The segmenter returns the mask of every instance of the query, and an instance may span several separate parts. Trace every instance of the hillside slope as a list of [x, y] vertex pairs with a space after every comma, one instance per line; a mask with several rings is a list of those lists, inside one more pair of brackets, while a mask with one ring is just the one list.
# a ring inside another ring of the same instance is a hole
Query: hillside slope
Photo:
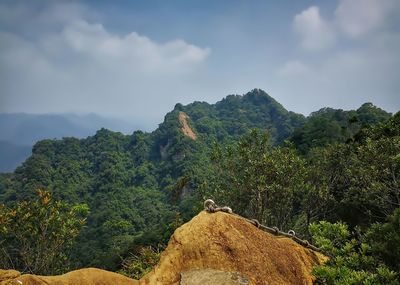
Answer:
[[[177, 104], [155, 131], [150, 133], [135, 131], [131, 136], [103, 129], [98, 130], [95, 135], [83, 139], [71, 138], [42, 140], [34, 145], [31, 156], [12, 174], [4, 176], [0, 175], [0, 202], [11, 206], [19, 201], [32, 199], [38, 189], [45, 189], [52, 192], [55, 198], [71, 203], [86, 203], [91, 210], [85, 227], [78, 238], [73, 257], [75, 267], [101, 267], [110, 270], [117, 270], [122, 257], [130, 248], [131, 244], [141, 240], [141, 244], [149, 243], [148, 233], [153, 233], [150, 243], [167, 242], [176, 220], [188, 221], [197, 210], [199, 203], [189, 196], [205, 181], [209, 181], [212, 176], [211, 150], [216, 141], [224, 145], [237, 141], [238, 137], [255, 127], [268, 132], [274, 144], [290, 137], [294, 131], [304, 125], [304, 117], [286, 110], [277, 102], [262, 90], [256, 89], [243, 95], [230, 95], [215, 104], [196, 102], [185, 106]], [[320, 136], [320, 132], [307, 132], [312, 134], [312, 138]], [[340, 121], [347, 121], [347, 117]]]
[[83, 138], [94, 134], [99, 128], [106, 128], [125, 133], [131, 133], [140, 126], [139, 125], [121, 120], [102, 117], [95, 114], [75, 115], [77, 114], [36, 114], [13, 113], [0, 113], [0, 172], [11, 172], [25, 160], [29, 155], [33, 145], [40, 140], [47, 139], [60, 139], [64, 137], [72, 137]]

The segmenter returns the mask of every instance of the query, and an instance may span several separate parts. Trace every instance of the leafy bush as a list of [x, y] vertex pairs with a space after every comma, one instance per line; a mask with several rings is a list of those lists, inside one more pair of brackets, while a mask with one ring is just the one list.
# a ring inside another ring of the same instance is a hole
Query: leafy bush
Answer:
[[20, 202], [13, 208], [8, 208], [0, 204], [0, 268], [12, 268], [24, 272], [28, 272], [38, 274], [56, 274], [68, 270], [68, 250], [73, 244], [76, 237], [85, 223], [85, 217], [89, 210], [87, 205], [83, 204], [71, 206], [63, 202], [54, 200], [49, 192], [39, 190], [36, 199], [32, 201], [24, 201]]
[[316, 278], [315, 284], [399, 284], [398, 274], [390, 269], [378, 259], [374, 255], [370, 244], [365, 241], [365, 236], [359, 232], [353, 233], [350, 232], [347, 225], [339, 222], [334, 224], [322, 221], [317, 224], [310, 224], [310, 231], [315, 243], [320, 246], [324, 253], [330, 256], [330, 260], [324, 265], [317, 266], [312, 270]]

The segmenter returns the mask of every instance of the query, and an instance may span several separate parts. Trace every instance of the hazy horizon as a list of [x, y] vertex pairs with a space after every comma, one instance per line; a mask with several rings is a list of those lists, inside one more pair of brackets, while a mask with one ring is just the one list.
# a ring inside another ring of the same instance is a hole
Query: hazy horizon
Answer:
[[[91, 112], [55, 112], [39, 113], [17, 112], [0, 112], [0, 115], [6, 114], [7, 115], [21, 114], [22, 115], [34, 115], [43, 116], [50, 115], [48, 116], [55, 115], [68, 116], [68, 115], [81, 117], [92, 116], [96, 116], [100, 119], [104, 119], [112, 121], [115, 121], [115, 125], [119, 122], [123, 124], [122, 128], [115, 130], [127, 134], [131, 133], [133, 131], [138, 130], [148, 132], [152, 132], [162, 123], [164, 119], [162, 118], [159, 122], [155, 123], [146, 121], [141, 118], [112, 116], [113, 115], [103, 115], [99, 113]], [[395, 113], [381, 107], [377, 105], [372, 102], [365, 102], [358, 106], [351, 108], [345, 108], [337, 107], [334, 109], [341, 109], [345, 111], [353, 110], [357, 110], [363, 104], [367, 103], [371, 103], [377, 107], [382, 109], [388, 112]], [[246, 95], [244, 94], [229, 94], [224, 96], [219, 100], [215, 102], [206, 102], [210, 104], [214, 104], [221, 100], [227, 96], [232, 95]], [[296, 112], [305, 116], [305, 117], [309, 116], [313, 112], [320, 111], [320, 108], [312, 111], [307, 114]], [[328, 106], [324, 106], [323, 108], [332, 108], [334, 107]], [[283, 107], [289, 111], [295, 112], [295, 111], [288, 109], [284, 106]], [[168, 111], [169, 112], [173, 110], [174, 106]], [[128, 125], [130, 125], [133, 127], [128, 129]], [[164, 117], [166, 113], [162, 115]], [[195, 101], [188, 103], [189, 104]], [[177, 102], [177, 104], [181, 102]]]

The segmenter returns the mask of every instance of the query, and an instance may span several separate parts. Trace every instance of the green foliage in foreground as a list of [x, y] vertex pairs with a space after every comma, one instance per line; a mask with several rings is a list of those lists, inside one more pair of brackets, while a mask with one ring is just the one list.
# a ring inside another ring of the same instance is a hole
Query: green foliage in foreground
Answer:
[[86, 204], [70, 206], [64, 202], [54, 200], [49, 192], [39, 190], [37, 198], [32, 201], [22, 201], [12, 208], [7, 208], [3, 205], [0, 205], [0, 268], [12, 268], [24, 272], [39, 274], [50, 274], [59, 273], [68, 268], [69, 258], [67, 254], [85, 223], [85, 218], [89, 210]]
[[310, 231], [316, 245], [320, 246], [323, 252], [331, 257], [327, 264], [315, 267], [312, 273], [317, 277], [315, 284], [400, 284], [399, 273], [393, 270], [398, 270], [398, 261], [400, 257], [399, 245], [398, 241], [400, 236], [398, 229], [398, 220], [400, 217], [400, 208], [395, 211], [386, 224], [376, 224], [363, 234], [358, 228], [354, 233], [350, 231], [347, 225], [339, 222], [334, 224], [323, 221], [316, 223], [310, 225]]

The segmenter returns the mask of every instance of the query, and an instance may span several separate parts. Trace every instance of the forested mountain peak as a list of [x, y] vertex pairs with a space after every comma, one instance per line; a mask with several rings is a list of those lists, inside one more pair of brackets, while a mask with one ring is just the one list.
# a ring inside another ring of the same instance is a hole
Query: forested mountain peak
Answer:
[[282, 112], [288, 112], [285, 108], [267, 93], [261, 89], [256, 88], [245, 94], [241, 95], [229, 95], [219, 102], [218, 101], [217, 105], [227, 103], [238, 103], [245, 102], [253, 104], [258, 106], [267, 105], [272, 105], [272, 107], [277, 109]]
[[[206, 102], [194, 102], [188, 105], [176, 104], [174, 110], [165, 117], [164, 124], [172, 125], [171, 120], [175, 120], [180, 111], [186, 113], [190, 119], [189, 122], [194, 132], [204, 139], [222, 141], [232, 138], [236, 138], [247, 132], [249, 128], [259, 128], [269, 132], [272, 139], [277, 144], [288, 138], [295, 128], [303, 125], [305, 119], [303, 115], [287, 111], [283, 106], [261, 89], [255, 89], [243, 95], [229, 95], [214, 104], [210, 104]], [[160, 125], [161, 129], [165, 127]]]

